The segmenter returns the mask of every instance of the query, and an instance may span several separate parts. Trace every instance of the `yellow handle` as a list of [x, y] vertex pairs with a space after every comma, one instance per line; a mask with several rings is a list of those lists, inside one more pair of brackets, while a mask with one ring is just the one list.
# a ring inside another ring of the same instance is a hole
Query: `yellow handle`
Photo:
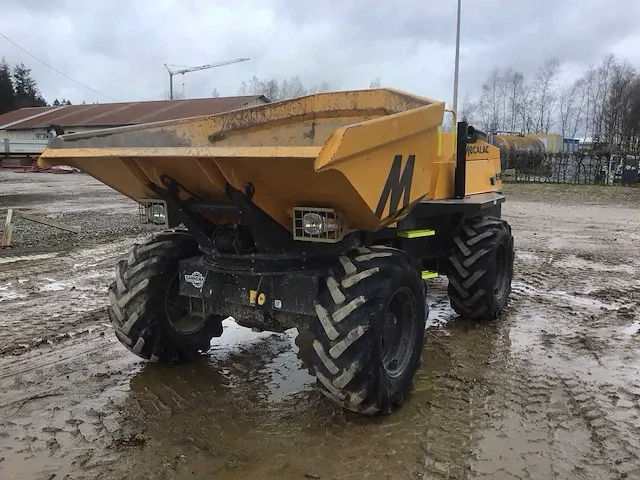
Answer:
[[453, 124], [452, 122], [453, 129], [455, 129], [457, 125], [457, 121], [456, 114], [453, 110], [449, 109], [445, 109], [445, 112], [450, 112], [453, 116]]

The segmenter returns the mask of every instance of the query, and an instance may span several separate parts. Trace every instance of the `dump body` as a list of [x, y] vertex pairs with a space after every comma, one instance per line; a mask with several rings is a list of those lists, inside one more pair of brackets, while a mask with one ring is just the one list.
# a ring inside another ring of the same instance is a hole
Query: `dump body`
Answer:
[[[39, 160], [41, 166], [61, 164], [74, 166], [133, 199], [158, 198], [148, 185], [163, 185], [162, 176], [170, 177], [183, 186], [182, 197], [189, 195], [207, 201], [224, 201], [226, 184], [242, 192], [249, 183], [254, 191], [252, 201], [285, 228], [291, 230], [291, 209], [299, 205], [336, 208], [347, 217], [350, 230], [374, 230], [394, 222], [395, 217], [419, 201], [452, 197], [455, 166], [454, 135], [441, 133], [445, 104], [441, 102], [391, 89], [368, 90], [325, 93], [209, 116], [109, 129], [86, 133], [64, 135], [52, 141]], [[493, 178], [500, 168], [498, 149], [484, 142], [467, 169], [467, 193], [480, 193], [500, 188]], [[207, 213], [213, 222], [227, 221], [219, 214]]]

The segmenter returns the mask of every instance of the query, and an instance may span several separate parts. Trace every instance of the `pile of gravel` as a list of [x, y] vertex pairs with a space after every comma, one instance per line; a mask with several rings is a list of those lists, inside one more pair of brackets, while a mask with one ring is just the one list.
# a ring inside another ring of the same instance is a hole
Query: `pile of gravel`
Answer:
[[[148, 233], [158, 230], [157, 226], [140, 224], [137, 212], [131, 214], [127, 213], [108, 214], [103, 211], [82, 212], [51, 214], [41, 215], [67, 225], [81, 227], [81, 232], [77, 234], [23, 219], [14, 217], [14, 223], [12, 239], [12, 245], [13, 249], [32, 248], [66, 248], [93, 243], [100, 243], [120, 237]], [[0, 214], [0, 229], [4, 227], [6, 210]]]

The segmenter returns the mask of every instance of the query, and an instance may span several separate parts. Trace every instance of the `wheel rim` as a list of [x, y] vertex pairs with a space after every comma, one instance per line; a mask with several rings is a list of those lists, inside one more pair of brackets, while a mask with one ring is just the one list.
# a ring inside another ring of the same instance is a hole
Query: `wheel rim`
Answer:
[[189, 334], [194, 333], [202, 328], [205, 323], [205, 318], [196, 316], [190, 314], [189, 298], [179, 294], [179, 282], [178, 275], [176, 272], [169, 284], [166, 292], [164, 304], [166, 316], [171, 327], [177, 332], [181, 334]]
[[496, 284], [494, 290], [494, 295], [499, 298], [502, 298], [506, 293], [508, 286], [507, 263], [507, 252], [505, 246], [501, 243], [496, 250], [496, 269], [497, 267]]
[[417, 325], [415, 321], [416, 309], [414, 297], [411, 291], [406, 287], [397, 291], [392, 298], [384, 314], [384, 321], [380, 338], [383, 366], [386, 373], [393, 378], [401, 376], [406, 370], [410, 363], [417, 332]]

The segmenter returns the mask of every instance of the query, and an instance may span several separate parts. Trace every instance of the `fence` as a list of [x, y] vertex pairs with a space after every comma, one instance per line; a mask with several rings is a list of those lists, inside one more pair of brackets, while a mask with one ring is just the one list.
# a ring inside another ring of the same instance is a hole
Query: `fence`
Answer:
[[520, 182], [579, 184], [612, 184], [621, 183], [625, 158], [640, 158], [640, 152], [620, 152], [613, 154], [609, 152], [587, 151], [562, 152], [554, 153], [539, 153], [511, 150], [513, 151], [501, 151], [502, 170], [515, 170], [515, 181]]

